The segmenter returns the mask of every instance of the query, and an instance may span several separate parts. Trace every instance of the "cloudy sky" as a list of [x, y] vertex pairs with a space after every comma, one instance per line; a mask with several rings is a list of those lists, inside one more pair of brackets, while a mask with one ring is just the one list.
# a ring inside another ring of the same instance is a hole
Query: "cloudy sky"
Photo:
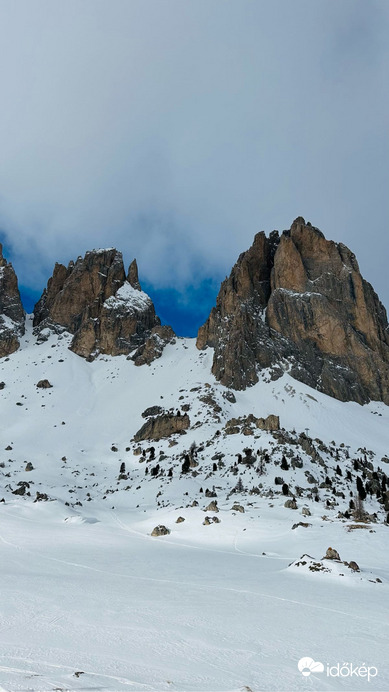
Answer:
[[66, 263], [91, 248], [116, 246], [123, 251], [126, 264], [137, 256], [141, 281], [153, 297], [160, 314], [182, 334], [194, 333], [214, 303], [220, 280], [228, 274], [239, 253], [249, 247], [257, 230], [287, 229], [296, 216], [303, 215], [332, 239], [346, 243], [356, 254], [362, 271], [389, 308], [388, 270], [389, 166], [389, 4], [388, 0], [63, 0], [0, 0], [0, 238], [18, 273], [27, 304], [42, 291], [56, 260]]

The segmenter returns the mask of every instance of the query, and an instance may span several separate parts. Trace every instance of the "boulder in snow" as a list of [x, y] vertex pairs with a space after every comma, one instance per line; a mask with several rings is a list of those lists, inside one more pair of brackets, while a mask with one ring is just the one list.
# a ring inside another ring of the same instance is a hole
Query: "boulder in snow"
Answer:
[[166, 526], [162, 525], [157, 525], [153, 530], [151, 534], [151, 536], [161, 536], [168, 535], [172, 532]]

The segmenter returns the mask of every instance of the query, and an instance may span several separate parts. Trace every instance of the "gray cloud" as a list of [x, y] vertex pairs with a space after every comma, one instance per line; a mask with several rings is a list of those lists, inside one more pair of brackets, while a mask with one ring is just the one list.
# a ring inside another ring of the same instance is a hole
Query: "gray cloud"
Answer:
[[41, 288], [56, 260], [65, 262], [90, 248], [115, 245], [124, 251], [127, 262], [137, 255], [142, 276], [155, 285], [181, 287], [213, 273], [226, 274], [239, 253], [249, 246], [256, 231], [288, 228], [294, 217], [302, 214], [328, 236], [353, 248], [363, 271], [388, 306], [389, 292], [386, 282], [388, 198], [388, 42], [389, 8], [386, 1], [351, 0], [337, 2], [234, 0], [228, 3], [217, 0], [66, 0], [0, 0], [0, 148], [0, 227], [13, 251], [15, 264], [26, 285]]

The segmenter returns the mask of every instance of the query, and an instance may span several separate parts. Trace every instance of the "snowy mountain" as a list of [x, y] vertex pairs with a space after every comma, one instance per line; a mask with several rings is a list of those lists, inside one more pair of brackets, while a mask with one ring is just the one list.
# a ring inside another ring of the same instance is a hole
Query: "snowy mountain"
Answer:
[[[287, 367], [275, 374], [274, 362], [256, 371], [257, 381], [245, 389], [233, 389], [212, 373], [217, 345], [199, 350], [194, 339], [159, 336], [158, 317], [129, 333], [123, 353], [111, 356], [104, 344], [117, 347], [121, 318], [129, 325], [129, 314], [150, 314], [151, 300], [142, 292], [134, 264], [126, 276], [115, 251], [104, 251], [114, 269], [115, 290], [110, 289], [97, 252], [67, 269], [57, 269], [33, 316], [27, 316], [24, 335], [19, 333], [19, 348], [0, 360], [0, 533], [2, 590], [0, 688], [6, 690], [195, 690], [201, 692], [251, 690], [386, 690], [389, 686], [387, 657], [388, 617], [389, 407], [382, 401], [341, 401], [300, 381]], [[89, 347], [81, 358], [75, 345], [77, 333]], [[96, 282], [85, 281], [85, 261], [92, 266]], [[106, 311], [115, 311], [115, 321], [105, 320]], [[93, 287], [87, 301], [81, 287]]]
[[267, 237], [263, 231], [256, 235], [252, 247], [240, 255], [229, 276], [222, 284], [216, 303], [207, 321], [199, 331], [197, 342], [199, 348], [214, 347], [212, 371], [221, 383], [242, 390], [258, 381], [258, 370], [271, 367], [275, 379], [287, 370], [295, 379], [343, 401], [352, 400], [362, 404], [374, 399], [389, 403], [389, 330], [386, 311], [372, 287], [361, 275], [355, 255], [345, 245], [326, 239], [321, 231], [299, 216], [282, 234], [274, 231]]

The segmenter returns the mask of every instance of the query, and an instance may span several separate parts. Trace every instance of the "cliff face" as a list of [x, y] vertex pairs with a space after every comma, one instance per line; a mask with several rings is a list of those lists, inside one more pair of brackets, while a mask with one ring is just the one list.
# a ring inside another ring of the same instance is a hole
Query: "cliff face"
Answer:
[[222, 284], [217, 301], [206, 323], [199, 329], [197, 348], [215, 347], [212, 372], [220, 382], [236, 389], [243, 389], [258, 381], [258, 371], [269, 366], [275, 378], [286, 370], [295, 378], [339, 399], [364, 403], [372, 399], [389, 403], [389, 336], [386, 312], [370, 284], [362, 278], [355, 256], [346, 246], [326, 240], [323, 234], [300, 217], [280, 236], [274, 231], [268, 239], [264, 233], [257, 234], [251, 248], [240, 256], [229, 277]]
[[3, 257], [2, 250], [2, 246], [0, 243], [0, 357], [8, 356], [19, 348], [19, 338], [24, 334], [25, 328], [25, 313], [21, 302], [16, 274], [11, 264]]
[[65, 330], [74, 335], [70, 348], [79, 355], [90, 359], [100, 353], [111, 355], [128, 354], [135, 349], [145, 348], [149, 341], [153, 342], [155, 332], [163, 328], [166, 332], [164, 342], [158, 354], [150, 349], [146, 350], [151, 355], [142, 362], [149, 362], [162, 353], [163, 346], [175, 336], [169, 327], [162, 328], [150, 297], [141, 290], [139, 282], [136, 261], [132, 262], [126, 277], [121, 253], [113, 249], [89, 252], [67, 267], [57, 264], [44, 292], [34, 309], [34, 326], [43, 339], [47, 329], [58, 331]]

